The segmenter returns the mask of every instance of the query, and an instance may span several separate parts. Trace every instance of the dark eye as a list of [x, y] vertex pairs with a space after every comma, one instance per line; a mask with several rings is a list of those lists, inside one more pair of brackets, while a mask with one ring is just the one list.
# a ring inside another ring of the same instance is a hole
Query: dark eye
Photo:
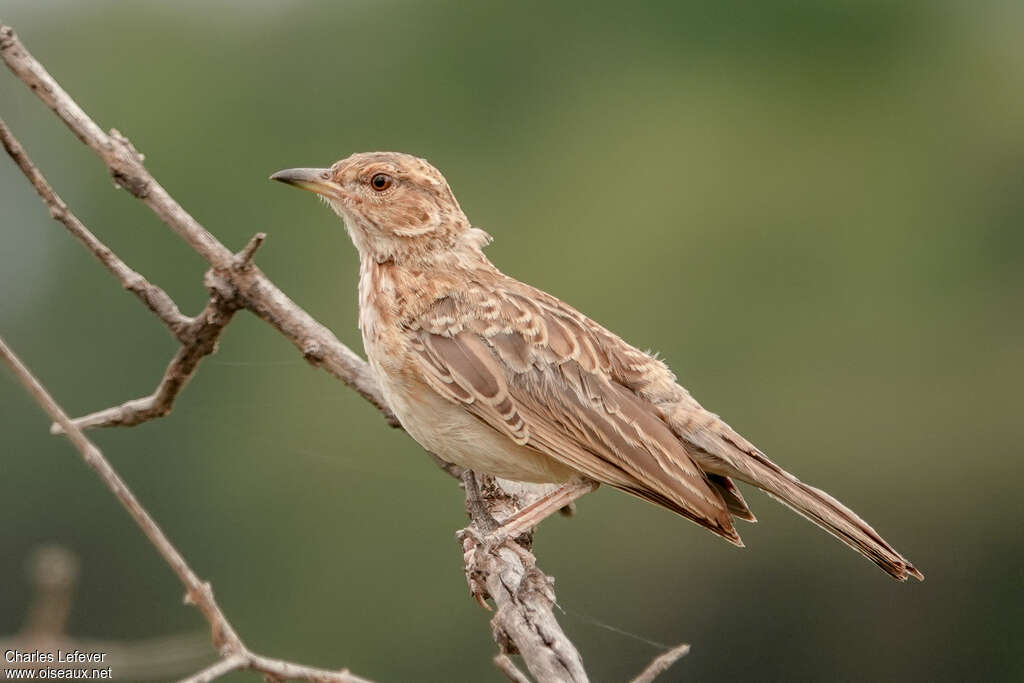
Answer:
[[383, 173], [378, 173], [373, 176], [370, 181], [370, 184], [373, 189], [377, 191], [382, 191], [386, 190], [392, 186], [393, 180], [391, 176]]

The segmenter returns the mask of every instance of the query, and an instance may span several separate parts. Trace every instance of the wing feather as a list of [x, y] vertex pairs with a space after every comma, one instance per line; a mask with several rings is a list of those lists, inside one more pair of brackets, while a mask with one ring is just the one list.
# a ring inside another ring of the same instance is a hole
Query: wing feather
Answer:
[[[493, 429], [590, 477], [670, 509], [685, 516], [737, 544], [742, 544], [733, 526], [730, 509], [738, 507], [732, 490], [708, 479], [654, 407], [609, 375], [613, 362], [582, 321], [538, 298], [498, 291], [485, 307], [480, 301], [462, 305], [446, 296], [443, 311], [422, 316], [409, 328], [418, 330], [417, 350], [421, 370], [429, 385], [449, 400], [456, 402]], [[498, 311], [498, 316], [473, 316], [472, 310]]]
[[730, 518], [754, 519], [732, 478], [760, 487], [900, 579], [923, 576], [863, 520], [831, 496], [796, 479], [689, 395], [662, 361], [639, 350], [554, 297], [491, 270], [469, 287], [440, 299], [404, 322], [415, 335], [421, 373], [431, 387], [500, 433], [583, 474], [670, 509], [741, 545]]

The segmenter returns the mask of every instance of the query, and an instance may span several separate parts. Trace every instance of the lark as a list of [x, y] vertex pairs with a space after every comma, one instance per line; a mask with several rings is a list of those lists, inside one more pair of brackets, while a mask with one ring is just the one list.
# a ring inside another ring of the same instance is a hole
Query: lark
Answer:
[[902, 581], [924, 576], [869, 525], [832, 496], [797, 479], [691, 397], [664, 362], [633, 346], [554, 296], [505, 275], [482, 252], [492, 237], [469, 222], [442, 174], [425, 160], [399, 152], [357, 153], [328, 167], [280, 170], [270, 178], [317, 193], [341, 218], [360, 256], [359, 322], [366, 353], [386, 400], [406, 431], [422, 446], [447, 461], [504, 479], [561, 485], [505, 526], [522, 528], [602, 483], [680, 514], [741, 547], [733, 519], [756, 521], [735, 481], [759, 487]]

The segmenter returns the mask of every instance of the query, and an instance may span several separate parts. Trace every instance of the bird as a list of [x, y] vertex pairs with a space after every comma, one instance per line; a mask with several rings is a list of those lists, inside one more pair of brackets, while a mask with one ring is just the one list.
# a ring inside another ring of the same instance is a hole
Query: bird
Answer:
[[801, 482], [693, 398], [663, 361], [637, 348], [556, 297], [502, 273], [483, 253], [492, 236], [470, 223], [443, 175], [425, 159], [398, 152], [355, 153], [326, 168], [292, 168], [275, 172], [270, 178], [317, 194], [340, 217], [359, 255], [359, 325], [367, 358], [386, 402], [405, 430], [422, 446], [446, 461], [482, 473], [519, 482], [557, 484], [556, 489], [523, 512], [520, 524], [531, 524], [602, 483], [684, 516], [737, 546], [744, 546], [733, 520], [756, 521], [735, 481], [761, 489], [855, 550], [900, 582], [924, 575], [855, 513], [824, 491]]

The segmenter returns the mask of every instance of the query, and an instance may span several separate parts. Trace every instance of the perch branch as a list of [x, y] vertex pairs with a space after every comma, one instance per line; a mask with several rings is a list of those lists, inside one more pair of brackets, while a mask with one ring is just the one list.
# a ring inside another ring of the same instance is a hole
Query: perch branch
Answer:
[[[59, 424], [73, 445], [121, 504], [185, 586], [187, 603], [195, 605], [202, 613], [210, 625], [214, 643], [225, 660], [231, 660], [236, 665], [219, 671], [221, 675], [237, 668], [247, 668], [286, 680], [303, 680], [321, 683], [368, 683], [367, 681], [346, 671], [335, 672], [296, 665], [284, 661], [266, 658], [251, 652], [244, 644], [216, 602], [210, 584], [200, 579], [101, 452], [71, 420], [38, 380], [0, 337], [0, 355], [13, 374], [53, 421]], [[200, 674], [208, 676], [199, 680], [213, 680], [210, 667]]]
[[463, 546], [467, 579], [472, 593], [482, 606], [486, 597], [491, 597], [495, 604], [495, 614], [491, 622], [493, 636], [499, 648], [499, 658], [494, 662], [504, 674], [510, 675], [508, 655], [522, 654], [529, 670], [537, 680], [581, 683], [588, 680], [580, 655], [559, 625], [552, 609], [555, 602], [552, 579], [538, 569], [531, 551], [532, 532], [493, 546], [479, 536], [478, 530], [494, 530], [495, 518], [506, 519], [521, 506], [521, 501], [501, 488], [492, 477], [483, 476], [481, 484], [471, 471], [464, 475], [467, 506], [473, 525], [458, 534]]
[[[400, 426], [387, 405], [367, 363], [294, 302], [261, 272], [250, 259], [264, 237], [259, 234], [236, 256], [181, 207], [145, 168], [142, 156], [125, 136], [114, 130], [105, 134], [26, 49], [9, 26], [0, 25], [0, 55], [12, 71], [104, 162], [116, 184], [138, 198], [212, 267], [205, 278], [216, 310], [224, 316], [222, 305], [250, 310], [291, 341], [311, 365], [323, 368], [378, 408], [392, 426]], [[559, 626], [551, 608], [554, 603], [552, 581], [535, 566], [530, 533], [496, 547], [483, 547], [472, 541], [472, 534], [462, 534], [467, 575], [479, 601], [485, 592], [495, 598], [496, 612], [492, 625], [501, 653], [495, 663], [508, 675], [511, 654], [521, 654], [530, 672], [540, 681], [587, 680], [578, 651]], [[214, 626], [215, 644], [237, 643], [225, 657], [242, 656], [250, 667], [278, 677], [312, 675], [319, 671], [260, 658], [247, 651], [216, 608], [209, 586], [191, 575], [196, 585], [187, 584], [190, 595]], [[87, 426], [138, 423], [169, 411], [175, 391], [162, 393], [164, 380], [152, 396], [80, 419]], [[517, 500], [491, 480], [470, 513], [471, 527], [481, 529], [516, 510]], [[81, 441], [97, 453], [76, 425], [64, 418], [56, 422], [74, 442]], [[222, 663], [197, 674], [194, 680], [208, 681], [232, 669], [231, 663]], [[185, 354], [191, 342], [183, 340], [183, 346], [168, 369], [165, 382], [176, 366], [186, 368]], [[430, 454], [443, 470], [458, 479], [463, 471]], [[177, 389], [190, 377], [202, 353], [192, 361]], [[25, 166], [15, 157], [23, 171], [35, 184], [31, 165]], [[164, 557], [179, 571], [177, 564], [176, 551]], [[343, 680], [361, 680], [349, 675], [324, 672], [323, 676], [350, 676]], [[343, 679], [306, 677], [310, 680], [334, 681]], [[224, 624], [228, 632], [218, 631], [218, 624]]]

